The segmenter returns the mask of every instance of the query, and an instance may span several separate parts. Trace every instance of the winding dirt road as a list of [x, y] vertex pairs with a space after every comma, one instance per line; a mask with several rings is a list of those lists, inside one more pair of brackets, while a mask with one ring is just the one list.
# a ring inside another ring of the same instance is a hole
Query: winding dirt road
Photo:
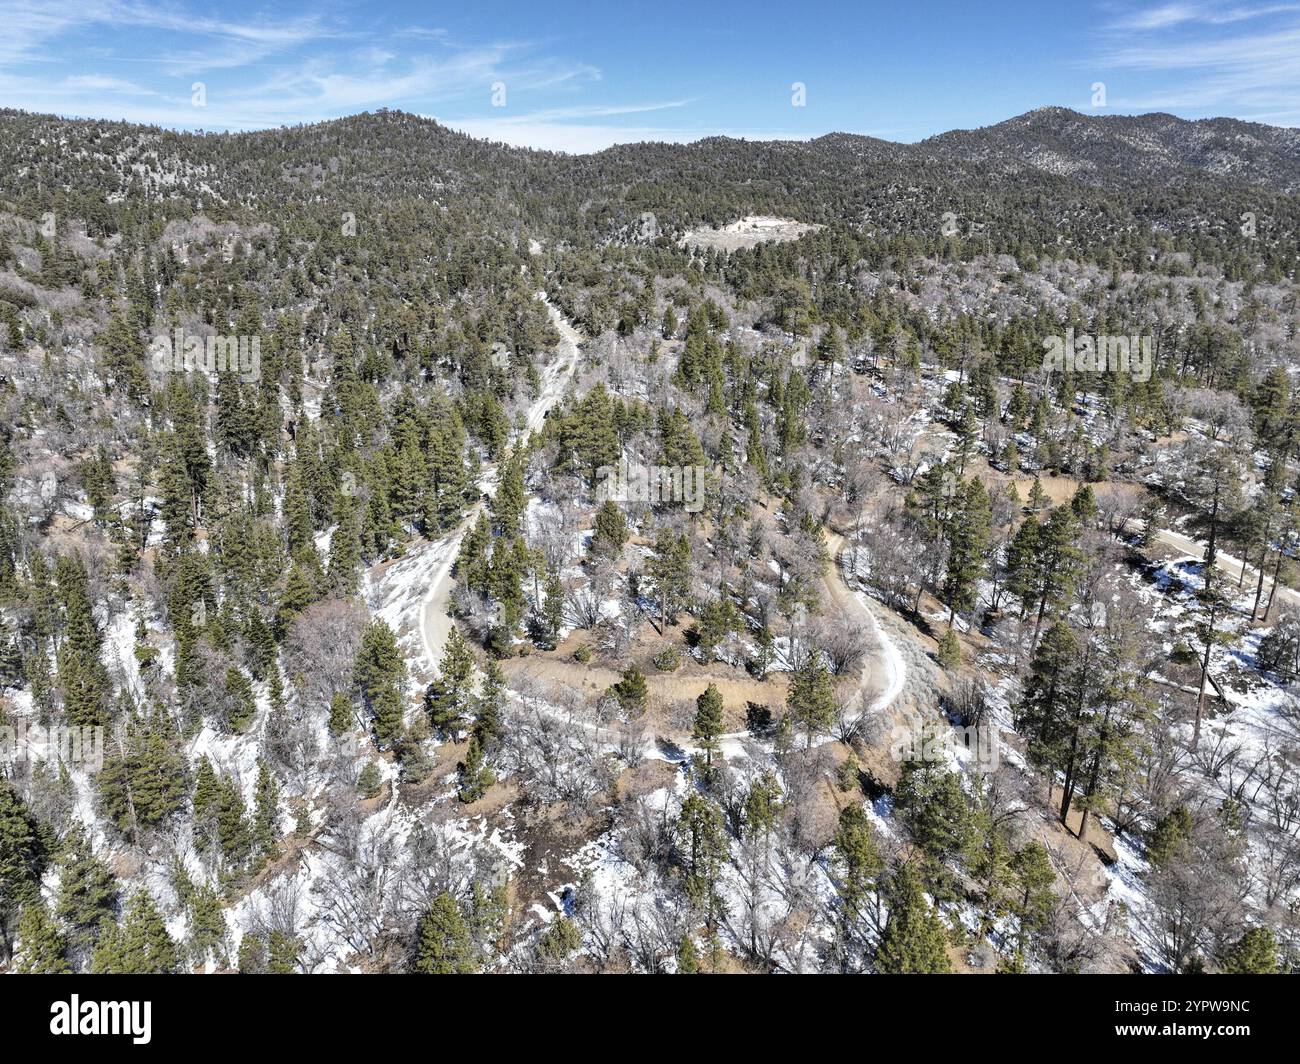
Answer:
[[[851, 618], [859, 618], [873, 637], [873, 644], [865, 656], [858, 682], [863, 715], [885, 709], [904, 691], [907, 665], [865, 595], [847, 586], [840, 568], [840, 554], [845, 542], [838, 534], [828, 533], [827, 538], [832, 560], [823, 579], [827, 602]], [[420, 629], [426, 655], [435, 674], [453, 622], [449, 609], [454, 580], [451, 573], [462, 539], [486, 504], [480, 499], [453, 532], [423, 549], [439, 553], [438, 567], [420, 607]], [[560, 401], [577, 367], [581, 336], [544, 294], [539, 292], [561, 337], [557, 356], [542, 371], [540, 393], [524, 417], [527, 432], [540, 431], [548, 412]], [[619, 677], [613, 670], [550, 657], [544, 662], [551, 677], [581, 688], [590, 687], [593, 682], [602, 689]], [[728, 701], [746, 701], [755, 682], [743, 676], [730, 681], [711, 677], [693, 677], [701, 691], [708, 682], [716, 682]], [[682, 685], [683, 677], [650, 675], [646, 678], [653, 695], [657, 686]], [[494, 489], [495, 467], [486, 467], [482, 482], [488, 494]], [[733, 733], [721, 738], [735, 742], [742, 740], [747, 733]], [[763, 689], [764, 696], [774, 693], [770, 686]]]
[[[873, 604], [867, 595], [848, 586], [843, 575], [843, 555], [846, 542], [842, 535], [827, 530], [826, 540], [831, 559], [824, 581], [830, 600], [849, 617], [858, 616], [864, 618], [874, 638], [875, 650], [866, 655], [861, 672], [860, 688], [863, 702], [861, 717], [880, 712], [889, 707], [902, 693], [906, 683], [906, 664], [895, 643], [881, 625], [876, 612], [880, 607]], [[873, 698], [868, 693], [874, 688], [878, 688]]]
[[[442, 554], [439, 567], [420, 608], [420, 628], [425, 649], [435, 675], [453, 622], [449, 610], [451, 592], [454, 582], [451, 572], [463, 537], [477, 520], [486, 503], [480, 498], [452, 533], [424, 548]], [[560, 400], [577, 367], [581, 335], [549, 300], [544, 291], [537, 294], [546, 305], [553, 323], [561, 337], [557, 356], [542, 370], [540, 392], [525, 414], [525, 429], [527, 433], [540, 431], [547, 415]], [[495, 465], [484, 468], [480, 483], [487, 494], [495, 489]]]

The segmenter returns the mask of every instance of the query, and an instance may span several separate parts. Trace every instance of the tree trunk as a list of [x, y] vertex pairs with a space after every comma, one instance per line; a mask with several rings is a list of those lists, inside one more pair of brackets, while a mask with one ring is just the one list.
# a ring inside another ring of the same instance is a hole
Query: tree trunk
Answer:
[[1283, 551], [1279, 549], [1275, 566], [1269, 595], [1263, 619], [1266, 623], [1271, 612], [1280, 574], [1283, 560]]
[[1066, 779], [1063, 784], [1063, 792], [1058, 815], [1060, 822], [1068, 829], [1068, 814], [1073, 796], [1074, 786], [1074, 782], [1071, 772], [1067, 771]]
[[1216, 555], [1217, 529], [1217, 518], [1219, 506], [1219, 491], [1216, 484], [1214, 499], [1210, 515], [1210, 532], [1204, 558], [1207, 568], [1213, 568]]
[[1194, 732], [1191, 744], [1191, 750], [1195, 751], [1198, 747], [1208, 679], [1208, 668], [1210, 659], [1213, 637], [1213, 617], [1211, 617], [1203, 661], [1194, 727]]
[[[1084, 788], [1084, 797], [1090, 800], [1096, 792], [1100, 778], [1103, 751], [1105, 747], [1105, 738], [1108, 728], [1110, 717], [1109, 708], [1104, 719], [1102, 731], [1098, 739], [1091, 765], [1088, 772], [1088, 778]], [[1080, 842], [1085, 841], [1088, 827], [1090, 808], [1086, 803], [1081, 812], [1081, 820], [1078, 838]]]
[[1040, 602], [1030, 648], [1031, 655], [1036, 648], [1039, 639], [1041, 626], [1045, 616], [1047, 597], [1045, 592], [1040, 600]]
[[1251, 622], [1255, 622], [1262, 591], [1264, 579], [1264, 571], [1267, 559], [1267, 540], [1266, 540], [1259, 559], [1257, 586], [1255, 597], [1252, 607]]
[[1069, 757], [1065, 770], [1065, 777], [1063, 783], [1063, 791], [1059, 817], [1062, 824], [1068, 829], [1068, 814], [1076, 785], [1076, 759], [1079, 729], [1080, 725], [1077, 719], [1075, 729], [1071, 739], [1071, 745]]

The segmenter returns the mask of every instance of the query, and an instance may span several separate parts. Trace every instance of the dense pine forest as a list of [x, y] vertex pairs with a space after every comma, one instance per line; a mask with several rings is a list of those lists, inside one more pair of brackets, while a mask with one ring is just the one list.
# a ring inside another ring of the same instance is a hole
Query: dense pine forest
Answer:
[[1300, 965], [1300, 307], [1300, 132], [1226, 119], [1091, 117], [1051, 108], [906, 145], [839, 133], [809, 141], [639, 143], [581, 156], [506, 148], [395, 110], [261, 133], [207, 134], [0, 110], [0, 970], [25, 973], [614, 972], [1287, 972]]

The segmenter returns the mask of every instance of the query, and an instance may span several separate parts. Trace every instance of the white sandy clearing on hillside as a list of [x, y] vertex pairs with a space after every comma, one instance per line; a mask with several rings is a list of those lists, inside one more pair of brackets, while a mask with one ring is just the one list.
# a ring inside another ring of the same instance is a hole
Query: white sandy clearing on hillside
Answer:
[[808, 233], [824, 228], [820, 225], [799, 222], [795, 220], [770, 216], [750, 215], [718, 228], [701, 228], [688, 231], [681, 241], [682, 246], [704, 248], [715, 248], [728, 251], [751, 248], [763, 242], [784, 242], [796, 240]]

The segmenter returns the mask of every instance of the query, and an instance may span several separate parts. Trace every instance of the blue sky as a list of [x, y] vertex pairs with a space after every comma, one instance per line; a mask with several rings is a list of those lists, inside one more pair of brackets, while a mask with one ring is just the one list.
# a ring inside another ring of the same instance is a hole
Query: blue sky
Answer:
[[[978, 0], [800, 2], [796, 0], [607, 2], [356, 3], [346, 0], [277, 3], [110, 0], [0, 0], [0, 105], [37, 111], [138, 121], [189, 129], [247, 129], [321, 120], [385, 106], [426, 114], [475, 135], [538, 147], [587, 152], [630, 140], [689, 140], [710, 135], [803, 138], [843, 130], [910, 142], [948, 129], [984, 126], [1041, 105], [1061, 105], [1096, 114], [1164, 110], [1189, 118], [1226, 115], [1280, 125], [1300, 125], [1300, 2], [982, 2]], [[1105, 83], [1104, 105], [1093, 105], [1096, 82]], [[804, 106], [794, 106], [795, 82], [804, 85]]]

